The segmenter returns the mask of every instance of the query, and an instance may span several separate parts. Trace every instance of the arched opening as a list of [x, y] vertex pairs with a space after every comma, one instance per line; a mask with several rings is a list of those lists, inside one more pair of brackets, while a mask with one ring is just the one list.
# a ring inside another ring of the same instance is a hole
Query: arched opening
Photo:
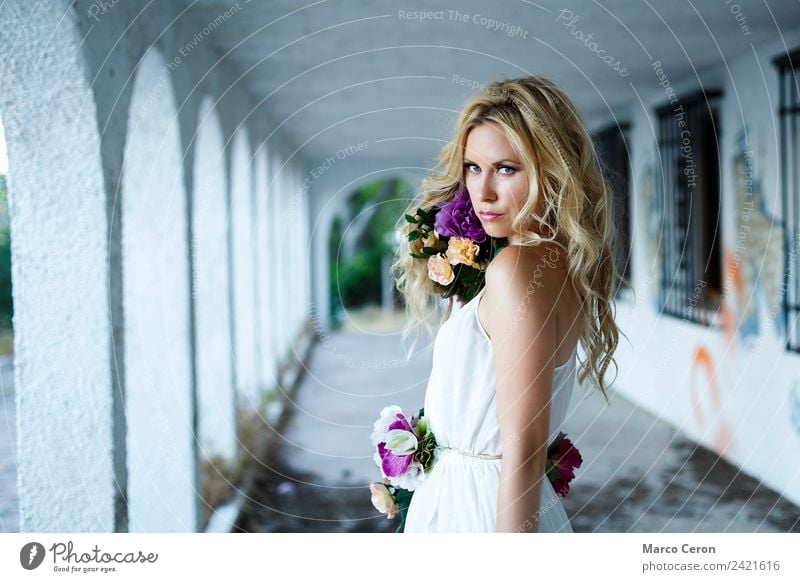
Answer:
[[10, 227], [8, 197], [8, 161], [4, 127], [0, 116], [0, 460], [14, 460], [0, 465], [0, 482], [7, 485], [0, 488], [0, 498], [4, 498], [4, 503], [0, 504], [0, 532], [19, 532], [19, 499], [16, 486], [17, 478], [16, 447], [16, 415], [13, 364], [13, 304], [11, 288], [11, 264]]
[[402, 177], [385, 180], [376, 180], [362, 186], [352, 194], [333, 220], [328, 244], [329, 262], [330, 311], [331, 325], [334, 329], [349, 325], [359, 329], [396, 326], [395, 312], [400, 300], [389, 272], [394, 246], [394, 230], [398, 216], [402, 215], [411, 194], [411, 187]]

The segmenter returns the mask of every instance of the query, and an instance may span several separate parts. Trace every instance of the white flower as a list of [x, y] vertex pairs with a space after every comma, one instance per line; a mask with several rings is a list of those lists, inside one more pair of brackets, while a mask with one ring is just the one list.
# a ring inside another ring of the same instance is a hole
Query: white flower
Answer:
[[413, 433], [403, 429], [392, 429], [386, 433], [386, 449], [399, 456], [408, 455], [413, 453], [417, 450], [418, 442], [417, 438]]
[[404, 474], [397, 477], [392, 477], [388, 478], [391, 485], [411, 491], [415, 490], [425, 479], [425, 474], [422, 465], [417, 461], [413, 461], [409, 466], [407, 470]]
[[[386, 406], [381, 412], [379, 419], [374, 423], [371, 438], [373, 445], [377, 446], [380, 442], [385, 442], [387, 433], [391, 424], [397, 420], [397, 414], [403, 414], [402, 409], [396, 405]], [[411, 419], [408, 415], [404, 415], [407, 421], [411, 424]]]

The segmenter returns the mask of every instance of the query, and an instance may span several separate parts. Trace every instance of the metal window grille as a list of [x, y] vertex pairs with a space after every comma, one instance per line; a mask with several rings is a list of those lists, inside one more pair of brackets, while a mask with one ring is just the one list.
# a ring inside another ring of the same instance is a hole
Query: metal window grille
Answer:
[[800, 122], [800, 76], [797, 72], [800, 68], [800, 48], [790, 53], [784, 54], [774, 60], [779, 76], [779, 100], [778, 111], [780, 134], [781, 191], [784, 234], [784, 255], [783, 306], [784, 328], [786, 332], [786, 349], [800, 353], [800, 322], [798, 318], [800, 311]]
[[721, 92], [701, 92], [676, 100], [656, 109], [658, 128], [659, 167], [656, 173], [656, 192], [661, 208], [661, 280], [659, 294], [659, 306], [663, 313], [702, 325], [713, 325], [721, 303], [722, 265], [721, 258], [719, 148], [720, 133], [718, 110]]

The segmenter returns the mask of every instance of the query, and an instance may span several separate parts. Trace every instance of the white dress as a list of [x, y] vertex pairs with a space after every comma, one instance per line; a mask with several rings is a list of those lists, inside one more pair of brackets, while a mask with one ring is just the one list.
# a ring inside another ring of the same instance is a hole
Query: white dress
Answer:
[[[440, 447], [435, 450], [433, 468], [413, 494], [407, 513], [404, 532], [495, 532], [498, 491], [502, 451], [495, 393], [495, 377], [491, 344], [477, 317], [477, 306], [485, 288], [478, 295], [459, 309], [456, 304], [449, 318], [439, 329], [433, 347], [433, 364], [424, 402], [424, 412]], [[568, 411], [576, 377], [576, 346], [569, 360], [554, 370], [552, 399], [550, 405], [550, 443], [557, 436]], [[540, 532], [573, 532], [569, 519], [548, 478], [542, 480], [538, 528]]]

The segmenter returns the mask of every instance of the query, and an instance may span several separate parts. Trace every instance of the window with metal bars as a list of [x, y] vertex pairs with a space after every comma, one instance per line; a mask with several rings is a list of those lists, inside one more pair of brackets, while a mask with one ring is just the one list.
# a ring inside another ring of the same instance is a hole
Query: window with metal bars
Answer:
[[790, 53], [784, 54], [774, 60], [779, 76], [779, 96], [778, 111], [780, 134], [780, 157], [782, 212], [783, 216], [784, 246], [783, 314], [786, 333], [786, 349], [800, 353], [800, 322], [797, 318], [800, 314], [800, 73], [800, 48]]
[[656, 174], [656, 192], [661, 210], [660, 254], [661, 262], [661, 277], [659, 293], [659, 305], [662, 313], [704, 325], [712, 325], [721, 303], [722, 281], [719, 152], [720, 131], [718, 110], [721, 97], [721, 91], [702, 91], [673, 101], [655, 110], [658, 120], [658, 170]]
[[594, 134], [593, 139], [601, 165], [604, 177], [611, 190], [612, 198], [612, 210], [615, 237], [613, 243], [615, 261], [622, 278], [617, 284], [617, 290], [630, 287], [631, 267], [631, 236], [630, 213], [629, 174], [630, 165], [628, 145], [626, 133], [629, 129], [629, 125], [616, 123]]

